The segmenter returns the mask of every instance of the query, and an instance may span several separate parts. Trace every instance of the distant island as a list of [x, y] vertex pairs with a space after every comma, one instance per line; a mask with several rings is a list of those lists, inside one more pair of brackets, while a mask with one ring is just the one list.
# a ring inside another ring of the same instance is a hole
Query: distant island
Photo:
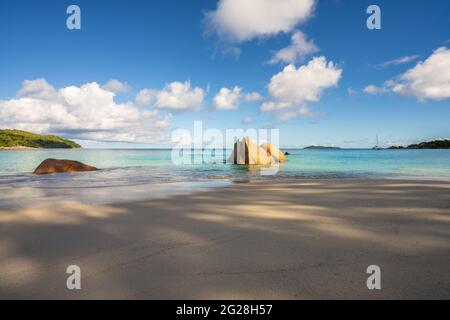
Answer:
[[70, 140], [60, 138], [60, 137], [52, 135], [41, 135], [19, 130], [3, 129], [5, 130], [0, 130], [0, 149], [18, 149], [16, 150], [24, 149], [47, 148], [81, 148], [80, 145]]
[[404, 147], [405, 146], [392, 146], [387, 149], [450, 149], [450, 140], [446, 139], [444, 140], [437, 140], [419, 143], [420, 144], [412, 144], [408, 146]]
[[342, 149], [338, 147], [326, 146], [309, 146], [304, 148], [305, 149], [314, 149], [325, 150], [323, 149], [327, 150], [331, 150]]

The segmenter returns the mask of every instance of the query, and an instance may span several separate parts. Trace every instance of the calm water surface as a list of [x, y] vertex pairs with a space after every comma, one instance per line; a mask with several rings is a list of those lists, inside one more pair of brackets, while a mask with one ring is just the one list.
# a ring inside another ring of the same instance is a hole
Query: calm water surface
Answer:
[[[215, 179], [262, 178], [278, 179], [291, 178], [342, 178], [356, 177], [379, 178], [401, 178], [450, 180], [450, 150], [301, 150], [287, 150], [291, 153], [286, 164], [281, 165], [277, 174], [269, 177], [261, 177], [259, 170], [252, 170], [245, 166], [235, 166], [221, 162], [230, 152], [223, 156], [222, 150], [214, 155], [209, 150], [203, 153], [203, 163], [178, 165], [173, 163], [170, 150], [114, 150], [80, 149], [60, 150], [44, 150], [0, 151], [0, 183], [13, 185], [42, 186], [64, 185], [86, 187], [186, 181], [198, 181]], [[88, 173], [40, 176], [34, 176], [30, 173], [46, 158], [73, 159], [98, 167], [103, 170]], [[192, 160], [194, 156], [202, 161], [201, 151], [194, 151], [191, 155], [185, 154], [183, 158], [188, 162]]]
[[[23, 189], [29, 190], [28, 198], [41, 196], [43, 192], [56, 196], [73, 193], [75, 189], [80, 189], [75, 193], [88, 196], [97, 192], [96, 197], [102, 199], [112, 192], [106, 188], [116, 188], [114, 194], [118, 195], [117, 188], [127, 188], [120, 200], [129, 200], [149, 193], [149, 185], [155, 185], [151, 189], [164, 194], [172, 190], [183, 190], [222, 185], [229, 181], [253, 179], [269, 179], [274, 180], [312, 178], [390, 178], [436, 180], [450, 181], [450, 150], [316, 150], [290, 149], [287, 163], [281, 165], [277, 174], [273, 176], [261, 176], [259, 168], [226, 164], [222, 161], [230, 154], [231, 150], [214, 153], [206, 150], [203, 154], [200, 150], [185, 154], [183, 158], [188, 162], [194, 158], [201, 164], [173, 164], [170, 150], [106, 150], [92, 149], [50, 150], [40, 150], [0, 151], [0, 191], [3, 191], [0, 200], [5, 204], [23, 196]], [[46, 158], [73, 159], [95, 166], [103, 170], [95, 172], [35, 176], [30, 173]], [[103, 187], [105, 195], [97, 194]], [[16, 191], [16, 199], [11, 193], [11, 189]], [[136, 187], [132, 193], [130, 186]], [[140, 186], [146, 186], [144, 190]]]

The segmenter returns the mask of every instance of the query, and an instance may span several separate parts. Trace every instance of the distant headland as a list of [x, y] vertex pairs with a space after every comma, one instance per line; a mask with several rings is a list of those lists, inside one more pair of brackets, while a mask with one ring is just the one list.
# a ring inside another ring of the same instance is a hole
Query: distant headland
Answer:
[[81, 148], [81, 146], [73, 141], [61, 138], [57, 136], [51, 135], [41, 135], [28, 132], [26, 131], [5, 129], [0, 131], [0, 150], [16, 150], [44, 148]]
[[419, 143], [420, 144], [412, 144], [408, 146], [392, 146], [387, 149], [450, 149], [450, 140], [446, 139], [442, 139], [444, 140], [437, 140]]
[[313, 149], [320, 150], [331, 150], [342, 149], [338, 147], [328, 146], [309, 146], [304, 148], [305, 149], [311, 149], [315, 150]]

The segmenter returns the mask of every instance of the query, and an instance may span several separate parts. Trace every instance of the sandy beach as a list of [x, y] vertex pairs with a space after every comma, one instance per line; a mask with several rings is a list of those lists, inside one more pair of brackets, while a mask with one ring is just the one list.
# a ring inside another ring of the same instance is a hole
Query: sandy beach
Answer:
[[28, 147], [24, 146], [15, 146], [13, 147], [0, 147], [0, 150], [39, 150], [39, 148]]
[[[385, 180], [337, 180], [302, 180], [275, 183], [265, 182], [236, 183], [231, 186], [167, 198], [119, 204], [91, 205], [74, 202], [57, 203], [18, 209], [0, 209], [0, 299], [7, 299], [301, 299], [450, 299], [450, 182]], [[382, 290], [368, 290], [366, 286], [366, 267], [377, 264], [381, 268]], [[81, 269], [82, 290], [66, 289], [66, 267], [77, 264]]]

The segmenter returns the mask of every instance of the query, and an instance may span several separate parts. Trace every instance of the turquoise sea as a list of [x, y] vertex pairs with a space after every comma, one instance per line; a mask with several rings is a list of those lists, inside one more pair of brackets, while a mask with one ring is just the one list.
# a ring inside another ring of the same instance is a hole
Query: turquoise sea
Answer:
[[[184, 155], [185, 164], [173, 164], [171, 150], [113, 149], [104, 150], [98, 149], [43, 149], [41, 150], [0, 151], [0, 184], [19, 186], [77, 186], [82, 187], [124, 185], [188, 181], [199, 181], [215, 179], [275, 179], [298, 178], [394, 178], [450, 180], [450, 150], [365, 150], [361, 149], [319, 150], [290, 149], [287, 163], [280, 165], [278, 173], [273, 176], [261, 176], [259, 170], [237, 165], [224, 164], [222, 160], [226, 158], [231, 151], [227, 150], [224, 158], [222, 149], [215, 154], [206, 149], [202, 154], [201, 150]], [[73, 159], [95, 166], [103, 170], [91, 173], [39, 176], [33, 176], [31, 173], [38, 164], [46, 158]], [[198, 164], [188, 164], [194, 161]]]
[[[290, 153], [286, 163], [280, 165], [275, 175], [262, 176], [258, 167], [227, 164], [223, 163], [232, 150], [221, 150], [214, 154], [211, 150], [197, 150], [186, 152], [183, 158], [186, 164], [175, 164], [172, 160], [172, 150], [114, 149], [103, 150], [99, 149], [42, 149], [40, 150], [0, 150], [0, 207], [14, 207], [52, 201], [80, 201], [90, 203], [105, 203], [146, 199], [184, 193], [217, 186], [225, 186], [234, 181], [243, 181], [263, 179], [278, 180], [336, 178], [346, 178], [371, 179], [378, 178], [450, 181], [450, 150], [348, 150], [320, 150], [286, 149]], [[94, 172], [44, 175], [36, 176], [31, 173], [46, 158], [70, 159], [80, 161], [97, 167], [102, 170]]]

